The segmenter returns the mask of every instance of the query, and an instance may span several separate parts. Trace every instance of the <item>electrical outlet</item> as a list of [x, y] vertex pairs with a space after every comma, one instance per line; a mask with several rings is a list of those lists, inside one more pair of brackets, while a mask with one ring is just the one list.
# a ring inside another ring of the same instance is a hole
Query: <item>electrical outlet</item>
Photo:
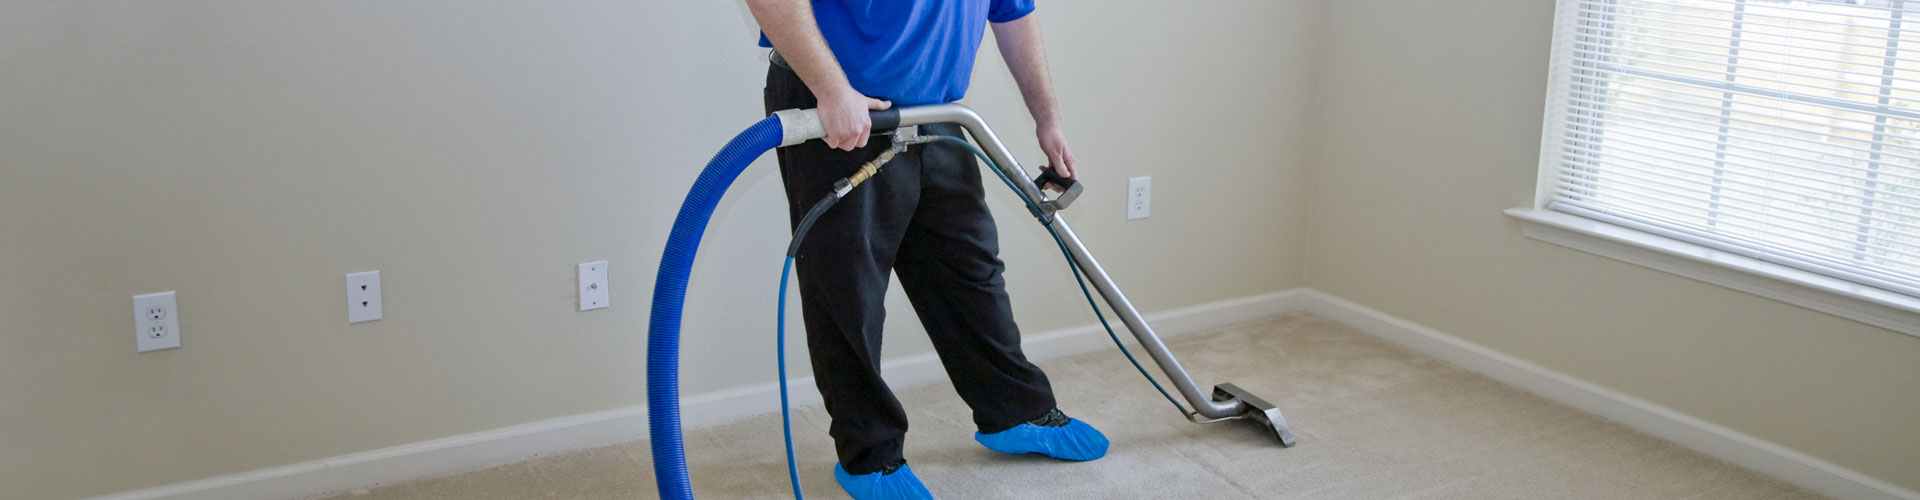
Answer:
[[179, 324], [179, 314], [175, 291], [159, 292], [133, 296], [133, 303], [137, 353], [181, 347]]
[[610, 305], [610, 297], [607, 264], [606, 260], [597, 262], [578, 264], [579, 310], [584, 311], [605, 308]]
[[347, 311], [350, 324], [379, 320], [383, 318], [382, 296], [379, 270], [346, 274], [347, 294]]
[[1129, 178], [1128, 183], [1127, 208], [1127, 220], [1134, 220], [1148, 218], [1150, 211], [1151, 176]]

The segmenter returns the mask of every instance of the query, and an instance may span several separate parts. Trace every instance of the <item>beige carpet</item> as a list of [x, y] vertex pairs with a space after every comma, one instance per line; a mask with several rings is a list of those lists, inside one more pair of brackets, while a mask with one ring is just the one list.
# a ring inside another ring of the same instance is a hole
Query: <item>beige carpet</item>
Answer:
[[[1105, 431], [1114, 443], [1107, 457], [1087, 464], [995, 454], [973, 443], [967, 409], [947, 384], [936, 384], [899, 391], [913, 419], [906, 457], [937, 497], [950, 499], [1150, 498], [1155, 499], [1325, 498], [1582, 499], [1797, 499], [1817, 496], [1403, 349], [1316, 317], [1295, 315], [1231, 327], [1174, 341], [1174, 351], [1204, 385], [1230, 380], [1279, 404], [1293, 425], [1300, 445], [1286, 450], [1245, 422], [1194, 425], [1183, 420], [1112, 350], [1041, 363], [1052, 378], [1063, 409]], [[540, 458], [505, 466], [340, 494], [339, 499], [611, 499], [656, 497], [645, 441]], [[717, 427], [690, 431], [686, 438], [696, 495], [703, 498], [789, 498], [777, 413]], [[796, 438], [808, 498], [846, 498], [831, 479], [832, 454], [824, 412], [817, 406], [797, 411]]]

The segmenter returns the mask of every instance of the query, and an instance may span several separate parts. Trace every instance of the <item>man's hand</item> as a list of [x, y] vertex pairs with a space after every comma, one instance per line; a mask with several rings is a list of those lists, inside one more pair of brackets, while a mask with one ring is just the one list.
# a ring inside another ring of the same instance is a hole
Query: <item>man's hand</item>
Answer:
[[[1064, 134], [1058, 126], [1048, 126], [1037, 129], [1037, 136], [1040, 147], [1047, 158], [1050, 166], [1057, 176], [1068, 179], [1075, 179], [1075, 160]], [[1062, 187], [1049, 183], [1042, 189], [1050, 187], [1058, 191], [1065, 191]]]
[[891, 102], [865, 97], [850, 87], [845, 87], [840, 90], [819, 95], [817, 112], [821, 123], [826, 133], [824, 140], [830, 147], [847, 151], [866, 146], [869, 141], [871, 126], [869, 111], [889, 109]]

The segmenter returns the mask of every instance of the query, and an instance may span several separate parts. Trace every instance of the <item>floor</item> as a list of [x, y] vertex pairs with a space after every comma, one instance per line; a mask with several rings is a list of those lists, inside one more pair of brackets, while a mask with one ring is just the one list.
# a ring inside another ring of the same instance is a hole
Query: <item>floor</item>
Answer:
[[[899, 391], [914, 424], [906, 452], [911, 465], [937, 497], [955, 499], [1149, 498], [1162, 499], [1286, 498], [1425, 499], [1553, 498], [1558, 499], [1798, 499], [1818, 496], [1312, 316], [1290, 315], [1179, 338], [1171, 347], [1202, 383], [1234, 382], [1278, 404], [1291, 422], [1300, 445], [1284, 449], [1243, 421], [1201, 425], [1186, 422], [1114, 351], [1104, 351], [1044, 362], [1065, 411], [1102, 429], [1114, 443], [1107, 457], [1091, 463], [1066, 463], [1033, 456], [1005, 456], [985, 450], [972, 441], [967, 409], [947, 384], [935, 384]], [[352, 500], [393, 499], [620, 499], [656, 497], [646, 442], [634, 442], [539, 458], [530, 461], [317, 498]], [[687, 433], [687, 445], [695, 492], [702, 498], [790, 498], [777, 413]], [[797, 410], [795, 429], [806, 496], [823, 499], [846, 498], [831, 478], [833, 459], [824, 412], [817, 406]]]

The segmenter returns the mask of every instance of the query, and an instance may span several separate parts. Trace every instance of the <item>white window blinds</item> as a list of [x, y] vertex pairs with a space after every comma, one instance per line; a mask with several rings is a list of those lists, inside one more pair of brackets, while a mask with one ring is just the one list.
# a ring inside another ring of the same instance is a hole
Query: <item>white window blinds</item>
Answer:
[[1560, 0], [1544, 159], [1552, 209], [1912, 296], [1920, 296], [1920, 106], [1920, 0]]

